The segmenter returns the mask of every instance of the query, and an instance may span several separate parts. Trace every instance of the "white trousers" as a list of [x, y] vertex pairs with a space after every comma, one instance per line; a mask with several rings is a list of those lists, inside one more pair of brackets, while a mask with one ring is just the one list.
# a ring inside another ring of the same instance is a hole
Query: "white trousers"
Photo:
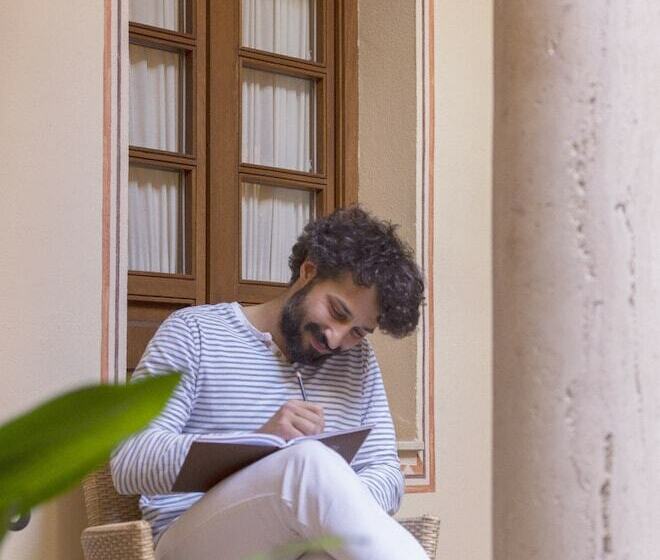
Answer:
[[[342, 560], [423, 560], [428, 558], [419, 543], [378, 505], [356, 474], [337, 453], [317, 441], [306, 441], [273, 454], [242, 470], [218, 484], [178, 519], [162, 536], [156, 548], [156, 560], [243, 560], [260, 553], [267, 553], [288, 543], [328, 536], [339, 537], [343, 545], [325, 553], [304, 555], [304, 559], [319, 558]], [[297, 553], [289, 556], [292, 560], [301, 556]]]

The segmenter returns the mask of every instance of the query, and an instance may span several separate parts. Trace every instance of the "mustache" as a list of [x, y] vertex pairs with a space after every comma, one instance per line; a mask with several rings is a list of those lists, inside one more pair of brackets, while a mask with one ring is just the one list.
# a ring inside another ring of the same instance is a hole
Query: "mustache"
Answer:
[[318, 343], [327, 350], [330, 354], [337, 354], [341, 352], [340, 348], [330, 349], [327, 339], [320, 326], [318, 323], [311, 322], [304, 325], [303, 329], [311, 334]]

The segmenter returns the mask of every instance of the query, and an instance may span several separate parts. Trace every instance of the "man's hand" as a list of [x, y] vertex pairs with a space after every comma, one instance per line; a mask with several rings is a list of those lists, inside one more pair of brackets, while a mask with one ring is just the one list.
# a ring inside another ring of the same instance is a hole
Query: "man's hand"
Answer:
[[324, 428], [324, 418], [323, 409], [321, 406], [304, 401], [294, 400], [290, 400], [280, 407], [280, 409], [257, 431], [261, 433], [270, 433], [281, 437], [287, 441], [292, 438], [307, 435], [315, 435], [321, 433]]

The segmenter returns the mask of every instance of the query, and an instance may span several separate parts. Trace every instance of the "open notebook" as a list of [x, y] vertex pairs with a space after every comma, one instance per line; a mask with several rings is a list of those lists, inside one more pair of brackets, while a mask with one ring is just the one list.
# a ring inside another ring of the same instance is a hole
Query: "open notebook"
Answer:
[[350, 463], [374, 426], [368, 425], [355, 428], [309, 436], [303, 436], [286, 441], [277, 435], [254, 433], [225, 438], [221, 436], [217, 441], [197, 441], [193, 443], [175, 482], [171, 492], [205, 492], [223, 479], [249, 465], [279, 450], [307, 440], [318, 440], [334, 450]]

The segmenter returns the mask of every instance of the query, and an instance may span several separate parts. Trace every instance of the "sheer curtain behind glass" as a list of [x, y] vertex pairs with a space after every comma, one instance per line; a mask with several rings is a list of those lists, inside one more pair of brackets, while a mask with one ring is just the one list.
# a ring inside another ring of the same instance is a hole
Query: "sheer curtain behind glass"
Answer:
[[288, 283], [290, 279], [290, 271], [288, 265], [288, 259], [292, 247], [303, 228], [313, 216], [313, 192], [286, 188], [280, 188], [251, 183], [244, 183], [242, 193], [243, 197], [242, 212], [242, 279]]
[[[313, 80], [244, 67], [242, 77], [242, 158], [243, 162], [313, 173], [316, 166], [315, 123], [316, 88]], [[314, 213], [313, 192], [247, 183], [242, 188], [242, 279], [287, 283], [290, 278], [288, 257], [297, 237]], [[309, 0], [243, 0], [243, 44], [248, 47], [308, 60], [314, 58], [315, 29], [314, 2]]]
[[242, 29], [243, 45], [248, 47], [312, 61], [315, 57], [315, 16], [316, 0], [243, 0], [243, 16]]
[[[184, 228], [179, 217], [183, 215], [183, 185], [180, 174], [132, 166], [129, 173], [129, 270], [171, 273], [187, 272], [183, 269]], [[130, 48], [129, 99], [129, 141], [132, 146], [177, 152], [182, 150], [181, 86], [183, 67], [182, 54], [133, 44]], [[151, 6], [160, 9], [166, 4], [172, 3], [150, 2]]]
[[131, 0], [129, 4], [129, 20], [133, 22], [139, 23], [176, 31], [181, 31], [180, 12], [182, 9], [181, 0]]
[[244, 162], [309, 172], [314, 170], [314, 156], [315, 84], [310, 80], [248, 68], [244, 68], [242, 87], [242, 156]]
[[181, 54], [173, 52], [132, 44], [130, 48], [129, 99], [129, 141], [132, 146], [143, 147], [176, 152], [182, 149], [180, 140], [182, 136], [181, 119], [181, 81], [182, 67]]
[[182, 242], [184, 200], [182, 194], [181, 173], [144, 167], [131, 166], [129, 170], [129, 222], [128, 226], [129, 236], [129, 270], [152, 271], [168, 273], [179, 273], [184, 272], [183, 262], [185, 257]]

